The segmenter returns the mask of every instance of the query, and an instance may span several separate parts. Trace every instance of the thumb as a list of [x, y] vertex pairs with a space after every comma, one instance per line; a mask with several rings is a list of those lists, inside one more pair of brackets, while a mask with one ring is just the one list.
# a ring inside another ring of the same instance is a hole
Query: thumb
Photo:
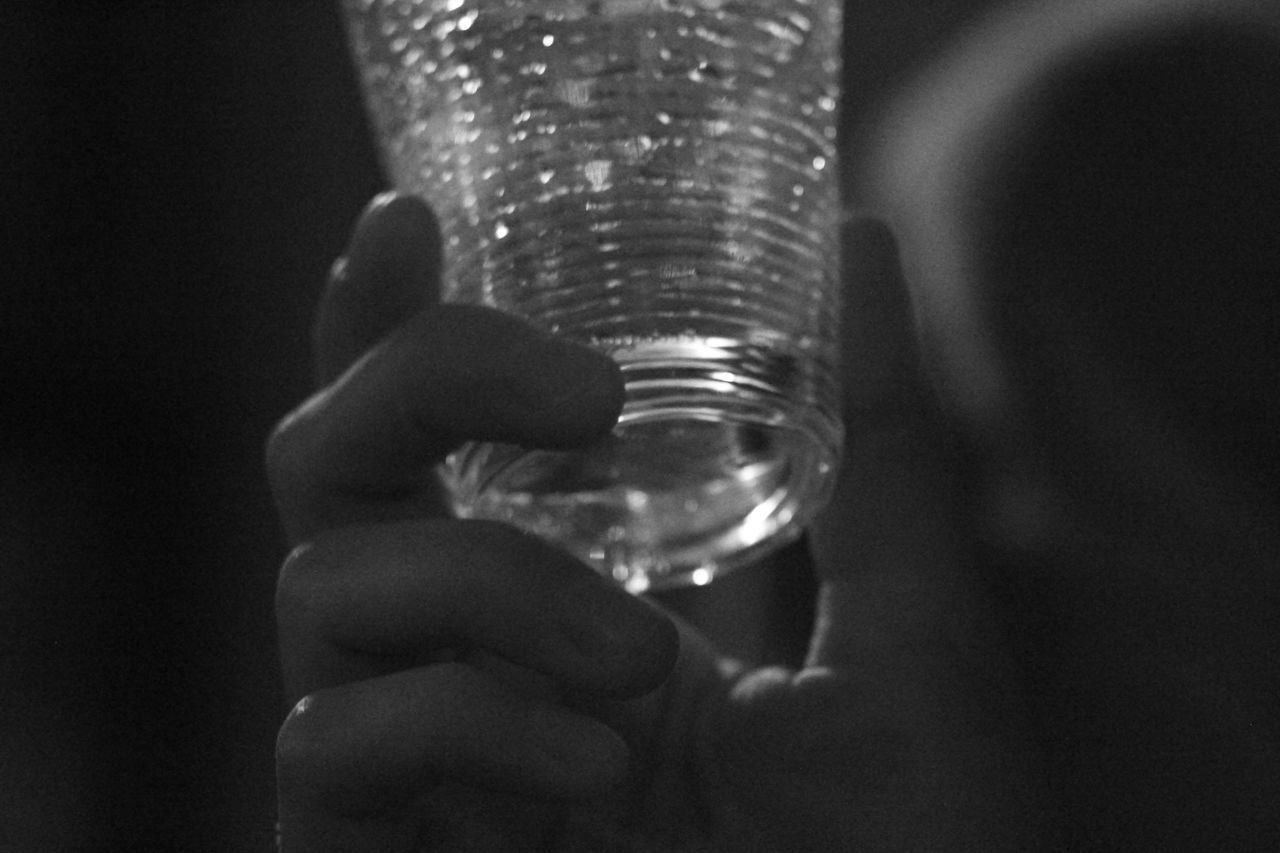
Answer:
[[956, 610], [970, 607], [956, 533], [954, 461], [935, 399], [922, 371], [909, 298], [892, 236], [883, 222], [860, 217], [847, 223], [843, 231], [846, 288], [843, 328], [845, 451], [834, 497], [812, 530], [812, 546], [822, 590], [817, 634], [810, 652], [812, 663], [833, 666], [868, 663], [891, 649], [933, 637], [953, 621]]

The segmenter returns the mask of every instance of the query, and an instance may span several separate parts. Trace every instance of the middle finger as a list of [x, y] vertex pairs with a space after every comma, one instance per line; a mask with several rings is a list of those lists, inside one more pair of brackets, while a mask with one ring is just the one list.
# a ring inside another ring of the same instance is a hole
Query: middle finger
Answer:
[[671, 668], [679, 645], [674, 625], [656, 610], [562, 552], [508, 526], [492, 522], [461, 522], [434, 520], [335, 530], [296, 550], [280, 573], [277, 607], [282, 662], [291, 699], [329, 687], [432, 661], [447, 649], [479, 650], [548, 676], [573, 689], [606, 696], [633, 696], [657, 686]]
[[322, 529], [395, 517], [388, 512], [424, 489], [431, 468], [465, 440], [496, 441], [553, 449], [580, 446], [606, 434], [618, 417], [624, 399], [619, 367], [605, 355], [539, 331], [526, 322], [490, 309], [461, 305], [439, 305], [414, 317], [281, 423], [268, 444], [268, 472], [289, 540], [299, 542]]

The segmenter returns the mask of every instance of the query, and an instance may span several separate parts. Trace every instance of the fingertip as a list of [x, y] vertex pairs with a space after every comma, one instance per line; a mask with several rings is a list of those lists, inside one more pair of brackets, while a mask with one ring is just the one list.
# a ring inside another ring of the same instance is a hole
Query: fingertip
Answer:
[[618, 677], [601, 692], [613, 699], [626, 699], [639, 697], [660, 687], [675, 669], [681, 650], [680, 634], [671, 618], [657, 608], [642, 599], [636, 599], [648, 612], [647, 618], [634, 620], [637, 626], [626, 642], [620, 644], [622, 651], [618, 661], [625, 664]]
[[681, 650], [681, 634], [672, 618], [655, 605], [645, 600], [640, 599], [653, 614], [655, 621], [645, 645], [649, 665], [641, 670], [641, 677], [636, 682], [637, 693], [647, 692], [660, 686], [675, 669]]
[[620, 417], [625, 401], [625, 383], [620, 366], [606, 354], [581, 344], [556, 338], [548, 338], [544, 362], [532, 371], [537, 380], [529, 388], [528, 402], [531, 413], [540, 419], [548, 417], [561, 425], [552, 435], [553, 441], [566, 447], [580, 446], [607, 435]]
[[619, 785], [626, 777], [630, 763], [630, 751], [622, 737], [608, 726], [598, 720], [551, 705], [534, 705], [530, 716], [531, 742], [545, 758], [542, 770], [545, 776], [540, 785], [544, 793], [567, 798], [593, 796]]
[[[872, 249], [875, 256], [896, 255], [898, 250], [896, 239], [886, 220], [871, 214], [858, 211], [846, 211], [841, 222], [841, 230], [843, 245], [847, 256], [850, 246], [868, 247]], [[860, 252], [846, 258], [855, 262], [866, 253]]]
[[844, 406], [846, 420], [858, 421], [877, 420], [876, 415], [918, 405], [925, 382], [911, 296], [902, 270], [896, 238], [884, 221], [868, 216], [854, 214], [845, 221], [842, 232], [843, 269], [845, 283], [841, 338], [842, 342]]
[[869, 215], [849, 214], [842, 223], [841, 238], [842, 269], [845, 286], [844, 321], [856, 329], [881, 324], [887, 319], [895, 320], [894, 326], [900, 326], [903, 321], [910, 322], [910, 302], [907, 284], [902, 271], [899, 248], [895, 235], [884, 220]]
[[615, 583], [585, 569], [576, 579], [555, 589], [549, 611], [552, 621], [548, 656], [571, 662], [564, 670], [573, 674], [573, 686], [593, 695], [617, 699], [639, 696], [659, 686], [674, 668], [679, 650], [678, 633], [670, 617], [647, 601], [628, 593]]
[[430, 208], [418, 198], [386, 192], [372, 199], [358, 220], [345, 254], [333, 263], [317, 315], [314, 334], [317, 379], [322, 385], [333, 379], [384, 336], [439, 297], [439, 271], [442, 253], [438, 224]]
[[358, 284], [366, 295], [402, 307], [401, 316], [405, 317], [439, 298], [439, 268], [442, 257], [442, 244], [438, 222], [430, 207], [418, 197], [389, 192], [374, 197], [357, 222], [348, 251], [348, 277]]
[[394, 191], [387, 191], [374, 196], [365, 207], [357, 221], [352, 238], [352, 248], [361, 241], [388, 231], [398, 231], [400, 236], [413, 236], [424, 238], [435, 236], [438, 245], [439, 229], [438, 222], [430, 206], [419, 197]]
[[[557, 450], [580, 447], [605, 436], [620, 417], [624, 400], [624, 385], [620, 368], [610, 357], [590, 346], [545, 332], [521, 318], [488, 307], [446, 303], [437, 310], [425, 313], [412, 331], [425, 352], [417, 359], [451, 386], [450, 398], [459, 401], [458, 411], [470, 411], [475, 419], [472, 436], [479, 439], [507, 441], [534, 447]], [[430, 360], [426, 351], [451, 352], [449, 360]]]

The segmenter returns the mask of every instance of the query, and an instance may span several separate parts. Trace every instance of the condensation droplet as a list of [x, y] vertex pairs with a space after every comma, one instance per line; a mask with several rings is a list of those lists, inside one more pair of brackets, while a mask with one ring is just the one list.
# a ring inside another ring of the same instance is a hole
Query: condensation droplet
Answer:
[[608, 185], [612, 164], [606, 160], [591, 160], [584, 165], [584, 175], [595, 190], [599, 191]]

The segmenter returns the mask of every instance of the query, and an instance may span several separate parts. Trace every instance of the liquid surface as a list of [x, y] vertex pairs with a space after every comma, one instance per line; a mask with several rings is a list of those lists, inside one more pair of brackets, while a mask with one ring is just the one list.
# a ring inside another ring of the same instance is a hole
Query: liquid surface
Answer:
[[[471, 453], [465, 466], [502, 466], [504, 478], [456, 467], [460, 508], [546, 506], [529, 525], [550, 531], [553, 518], [582, 516], [572, 504], [633, 507], [654, 535], [622, 522], [571, 534], [578, 540], [628, 539], [670, 549], [694, 499], [702, 516], [724, 514], [704, 486], [674, 480], [746, 483], [733, 510], [749, 528], [750, 499], [788, 507], [788, 483], [813, 478], [796, 468], [829, 457], [835, 442], [836, 255], [837, 187], [834, 170], [836, 45], [840, 33], [837, 0], [347, 0], [353, 47], [390, 172], [399, 188], [425, 196], [437, 210], [446, 239], [446, 299], [502, 307], [550, 330], [603, 347], [631, 366], [623, 429], [630, 450], [599, 455], [591, 464], [531, 463], [516, 477], [508, 452]], [[743, 546], [732, 535], [700, 556], [670, 560], [669, 577], [733, 560], [723, 549]], [[746, 460], [726, 446], [754, 429], [768, 432], [767, 448]], [[804, 505], [778, 511], [767, 528], [785, 529], [810, 513]], [[597, 482], [602, 458], [620, 478], [605, 489]], [[732, 423], [711, 438], [706, 423]], [[656, 470], [685, 474], [645, 475], [644, 460]], [[650, 426], [626, 427], [639, 416]], [[723, 356], [699, 363], [712, 350]]]

